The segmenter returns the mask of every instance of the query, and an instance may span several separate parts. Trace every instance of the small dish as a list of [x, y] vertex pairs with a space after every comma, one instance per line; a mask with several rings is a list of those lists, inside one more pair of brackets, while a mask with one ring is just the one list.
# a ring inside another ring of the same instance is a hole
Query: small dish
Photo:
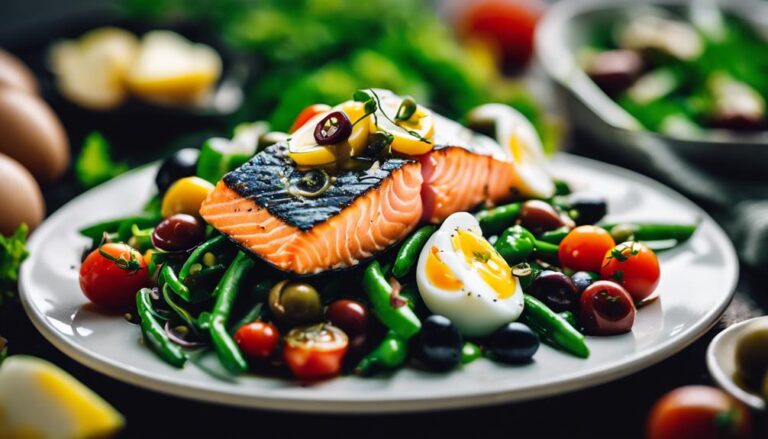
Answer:
[[716, 336], [709, 345], [706, 356], [707, 366], [711, 375], [718, 385], [731, 395], [753, 409], [763, 411], [767, 408], [766, 401], [760, 396], [743, 389], [735, 383], [733, 377], [736, 371], [735, 356], [736, 343], [743, 330], [751, 323], [760, 320], [768, 321], [768, 315], [741, 322], [731, 326]]
[[[669, 170], [668, 162], [675, 159], [674, 154], [678, 154], [684, 159], [700, 163], [721, 171], [742, 175], [746, 172], [755, 175], [762, 172], [768, 160], [768, 131], [747, 134], [724, 130], [706, 130], [702, 133], [683, 136], [672, 136], [644, 130], [638, 121], [601, 90], [577, 64], [576, 52], [585, 45], [594, 27], [626, 17], [629, 12], [645, 5], [682, 13], [690, 6], [689, 0], [655, 0], [640, 2], [633, 0], [571, 0], [557, 3], [548, 12], [537, 27], [536, 42], [537, 55], [547, 75], [556, 83], [559, 94], [564, 97], [564, 107], [576, 127], [584, 131], [600, 141], [596, 146], [604, 147], [603, 152], [616, 154], [617, 150], [637, 163], [649, 162]], [[720, 0], [714, 2], [725, 11], [746, 21], [760, 31], [768, 30], [768, 3], [754, 0], [735, 2]]]

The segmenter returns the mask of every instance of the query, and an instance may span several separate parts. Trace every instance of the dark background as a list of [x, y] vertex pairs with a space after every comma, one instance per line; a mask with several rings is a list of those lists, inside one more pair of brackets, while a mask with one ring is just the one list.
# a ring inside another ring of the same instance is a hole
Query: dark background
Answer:
[[[631, 376], [587, 390], [530, 402], [456, 411], [390, 416], [352, 416], [308, 415], [248, 410], [184, 400], [133, 387], [89, 370], [60, 353], [35, 330], [18, 303], [0, 308], [0, 334], [9, 339], [12, 354], [29, 354], [48, 359], [71, 373], [114, 405], [127, 418], [127, 428], [120, 437], [250, 437], [266, 434], [278, 434], [282, 437], [315, 436], [363, 436], [367, 437], [456, 436], [490, 432], [511, 437], [628, 438], [641, 437], [647, 413], [655, 400], [668, 391], [685, 384], [712, 384], [705, 365], [706, 347], [715, 334], [731, 324], [752, 317], [765, 314], [768, 309], [764, 272], [744, 266], [735, 297], [722, 319], [711, 331], [677, 355]], [[115, 144], [117, 158], [137, 164], [153, 160], [179, 146], [195, 146], [210, 133], [222, 133], [225, 127], [215, 120], [180, 119], [142, 130], [126, 131], [120, 127], [135, 126], [141, 116], [129, 115], [116, 122], [85, 120], [76, 109], [46, 94], [68, 129], [74, 155], [87, 130], [99, 127]], [[42, 42], [50, 40], [52, 36], [67, 35], [88, 17], [105, 12], [105, 1], [99, 0], [80, 0], [76, 3], [51, 0], [0, 1], [0, 45], [19, 55], [37, 71], [42, 71]], [[50, 213], [81, 191], [70, 173], [62, 182], [43, 188]], [[616, 162], [595, 152], [593, 141], [572, 132], [567, 143], [570, 152]], [[730, 209], [713, 207], [704, 199], [697, 199], [729, 232], [733, 219]], [[756, 419], [756, 437], [768, 437], [765, 419]], [[197, 134], [173, 142], [192, 122]], [[43, 80], [44, 91], [51, 86]]]

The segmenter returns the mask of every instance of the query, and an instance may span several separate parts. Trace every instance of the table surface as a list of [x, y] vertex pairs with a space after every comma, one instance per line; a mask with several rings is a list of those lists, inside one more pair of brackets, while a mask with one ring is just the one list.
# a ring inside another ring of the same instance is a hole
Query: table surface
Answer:
[[[506, 432], [515, 437], [626, 438], [641, 437], [647, 414], [654, 401], [670, 389], [689, 384], [713, 384], [706, 370], [705, 357], [706, 348], [714, 335], [729, 325], [756, 316], [768, 314], [768, 297], [764, 283], [766, 274], [743, 267], [735, 297], [719, 323], [708, 333], [683, 351], [660, 363], [628, 377], [586, 390], [534, 401], [473, 409], [408, 415], [362, 416], [302, 415], [241, 409], [181, 399], [141, 389], [109, 378], [84, 367], [59, 352], [36, 331], [17, 302], [0, 308], [0, 334], [8, 339], [11, 354], [29, 354], [47, 359], [62, 367], [101, 395], [127, 417], [127, 427], [120, 437], [154, 437], [164, 435], [175, 437], [249, 437], [256, 431], [273, 430], [287, 437], [315, 435], [386, 437], [445, 434], [451, 436], [485, 431]], [[153, 160], [180, 146], [197, 145], [209, 134], [224, 134], [224, 126], [217, 120], [195, 121], [182, 119], [158, 125], [157, 121], [138, 118], [128, 124], [119, 119], [83, 117], [82, 113], [54, 99], [52, 103], [68, 130], [74, 154], [87, 131], [99, 129], [113, 142], [117, 157], [136, 165]], [[81, 191], [70, 172], [62, 181], [43, 188], [50, 213]], [[570, 152], [606, 160], [585, 146], [592, 141], [573, 136], [566, 144], [577, 145]], [[757, 419], [755, 437], [768, 437], [768, 426], [765, 419]], [[724, 221], [727, 213], [708, 209], [717, 221]], [[138, 124], [146, 124], [143, 130], [128, 129]], [[173, 141], [188, 131], [189, 136]]]

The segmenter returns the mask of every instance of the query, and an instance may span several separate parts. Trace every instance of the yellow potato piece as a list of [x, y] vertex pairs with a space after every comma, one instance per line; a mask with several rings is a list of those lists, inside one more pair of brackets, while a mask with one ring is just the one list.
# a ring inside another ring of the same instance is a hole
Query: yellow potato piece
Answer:
[[111, 437], [124, 426], [124, 420], [121, 414], [95, 393], [71, 376], [54, 365], [43, 360], [26, 356], [12, 356], [7, 359], [0, 368], [0, 438], [74, 438]]
[[[361, 154], [367, 146], [368, 140], [370, 123], [366, 120], [360, 120], [353, 128], [352, 132], [347, 142], [351, 148], [351, 155], [356, 156]], [[363, 103], [352, 101], [347, 101], [333, 108], [337, 110], [343, 111], [348, 117], [353, 124], [365, 115], [365, 109]]]
[[336, 158], [332, 149], [334, 146], [322, 146], [317, 144], [314, 138], [314, 132], [316, 125], [333, 109], [328, 111], [317, 115], [311, 119], [292, 134], [289, 140], [289, 157], [295, 161], [299, 166], [318, 166], [330, 164], [335, 162]]
[[144, 36], [137, 60], [128, 72], [127, 81], [130, 90], [137, 95], [152, 101], [176, 103], [191, 103], [199, 100], [209, 93], [221, 74], [221, 59], [216, 51], [205, 45], [192, 43], [176, 33], [167, 31], [152, 31]]
[[161, 213], [164, 218], [181, 213], [198, 216], [201, 205], [211, 191], [215, 188], [211, 183], [201, 178], [193, 176], [180, 179], [171, 185], [163, 198], [161, 209]]

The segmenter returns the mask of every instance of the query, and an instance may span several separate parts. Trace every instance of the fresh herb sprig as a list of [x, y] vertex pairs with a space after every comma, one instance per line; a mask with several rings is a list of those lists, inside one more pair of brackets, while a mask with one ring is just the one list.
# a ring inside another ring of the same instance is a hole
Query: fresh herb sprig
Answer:
[[[376, 92], [372, 89], [365, 90], [359, 90], [353, 94], [353, 98], [355, 101], [364, 103], [366, 112], [363, 116], [354, 123], [353, 126], [362, 119], [372, 114], [374, 118], [374, 122], [378, 125], [378, 120], [376, 116], [376, 110], [381, 108], [381, 115], [390, 122], [421, 142], [431, 144], [432, 142], [422, 136], [416, 131], [407, 129], [399, 124], [398, 121], [392, 119], [383, 109], [380, 98]], [[415, 111], [415, 100], [414, 103], [413, 111], [406, 120], [410, 119]], [[398, 108], [398, 115], [404, 116]]]

